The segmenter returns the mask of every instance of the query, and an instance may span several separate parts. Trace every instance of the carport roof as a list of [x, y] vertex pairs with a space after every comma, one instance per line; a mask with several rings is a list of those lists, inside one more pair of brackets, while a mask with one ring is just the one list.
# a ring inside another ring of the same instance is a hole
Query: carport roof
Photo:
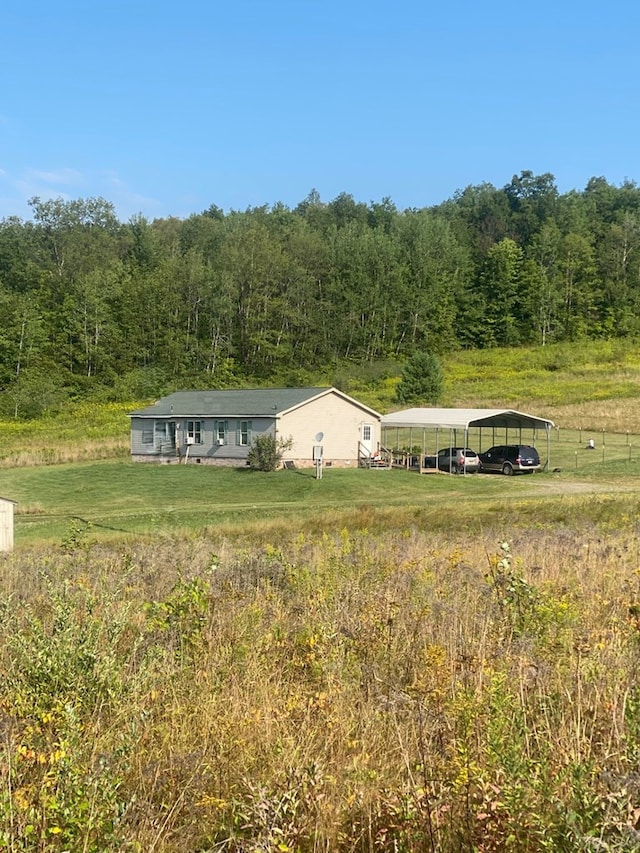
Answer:
[[512, 410], [487, 409], [439, 408], [411, 408], [382, 416], [382, 427], [415, 428], [433, 428], [466, 429], [470, 427], [499, 427], [549, 430], [555, 424], [550, 420]]

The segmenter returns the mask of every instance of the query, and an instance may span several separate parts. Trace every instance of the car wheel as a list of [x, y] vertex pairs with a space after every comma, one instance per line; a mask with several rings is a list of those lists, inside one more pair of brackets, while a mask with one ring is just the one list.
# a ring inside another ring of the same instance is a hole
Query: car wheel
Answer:
[[505, 463], [502, 468], [502, 473], [507, 476], [511, 476], [513, 473], [513, 468], [511, 464], [509, 463]]

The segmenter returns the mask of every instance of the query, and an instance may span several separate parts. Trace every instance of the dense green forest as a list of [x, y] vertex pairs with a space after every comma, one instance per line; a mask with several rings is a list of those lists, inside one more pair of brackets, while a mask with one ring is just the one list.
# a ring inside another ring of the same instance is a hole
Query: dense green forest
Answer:
[[250, 383], [304, 383], [320, 372], [335, 379], [346, 360], [355, 366], [402, 362], [414, 352], [511, 346], [593, 338], [634, 336], [640, 333], [640, 189], [632, 180], [615, 187], [602, 177], [592, 178], [583, 191], [559, 192], [553, 175], [522, 172], [500, 189], [488, 183], [468, 187], [437, 206], [399, 211], [390, 199], [364, 204], [345, 193], [325, 203], [314, 190], [293, 209], [280, 204], [225, 213], [215, 206], [186, 218], [118, 220], [113, 205], [104, 199], [30, 201], [32, 219], [4, 218], [0, 224], [0, 416], [29, 417], [69, 399], [98, 394], [115, 399], [140, 398], [182, 386], [217, 387]]

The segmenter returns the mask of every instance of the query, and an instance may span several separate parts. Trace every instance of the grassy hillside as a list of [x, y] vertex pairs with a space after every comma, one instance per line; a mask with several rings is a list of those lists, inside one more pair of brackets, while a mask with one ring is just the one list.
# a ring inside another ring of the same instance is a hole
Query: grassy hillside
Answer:
[[0, 421], [0, 468], [55, 464], [90, 459], [102, 459], [127, 456], [129, 444], [129, 420], [126, 414], [138, 405], [131, 403], [84, 403], [71, 405], [46, 417], [28, 421]]
[[[637, 425], [640, 421], [640, 345], [631, 341], [589, 341], [588, 343], [553, 345], [542, 347], [455, 352], [444, 357], [445, 391], [442, 406], [457, 406], [511, 408], [549, 418], [564, 428], [604, 429], [613, 432], [639, 432]], [[399, 407], [393, 398], [397, 377], [390, 377], [375, 383], [376, 387], [368, 387], [367, 383], [353, 383], [352, 392], [383, 413]]]
[[[562, 428], [624, 434], [640, 432], [640, 346], [630, 341], [591, 341], [587, 344], [559, 345], [535, 348], [456, 352], [445, 357], [445, 395], [441, 405], [456, 406], [512, 408], [549, 418]], [[128, 454], [128, 411], [149, 401], [132, 401], [116, 404], [86, 403], [74, 405], [48, 417], [28, 422], [0, 421], [0, 467], [123, 457]], [[317, 375], [312, 384], [339, 384], [342, 389], [383, 413], [400, 408], [393, 398], [401, 367], [386, 364], [362, 368], [354, 364], [337, 375]]]

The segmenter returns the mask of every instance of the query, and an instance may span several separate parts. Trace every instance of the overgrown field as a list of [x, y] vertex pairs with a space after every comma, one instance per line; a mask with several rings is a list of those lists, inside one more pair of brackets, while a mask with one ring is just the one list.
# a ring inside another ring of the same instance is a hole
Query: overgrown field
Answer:
[[228, 541], [210, 536], [163, 538], [116, 547], [80, 542], [6, 556], [0, 564], [2, 595], [0, 606], [0, 849], [15, 851], [322, 851], [578, 851], [639, 849], [640, 760], [640, 582], [636, 525], [606, 533], [592, 525], [523, 530], [502, 541], [503, 521], [481, 535], [458, 529], [444, 535], [407, 528], [281, 536], [274, 542]]

